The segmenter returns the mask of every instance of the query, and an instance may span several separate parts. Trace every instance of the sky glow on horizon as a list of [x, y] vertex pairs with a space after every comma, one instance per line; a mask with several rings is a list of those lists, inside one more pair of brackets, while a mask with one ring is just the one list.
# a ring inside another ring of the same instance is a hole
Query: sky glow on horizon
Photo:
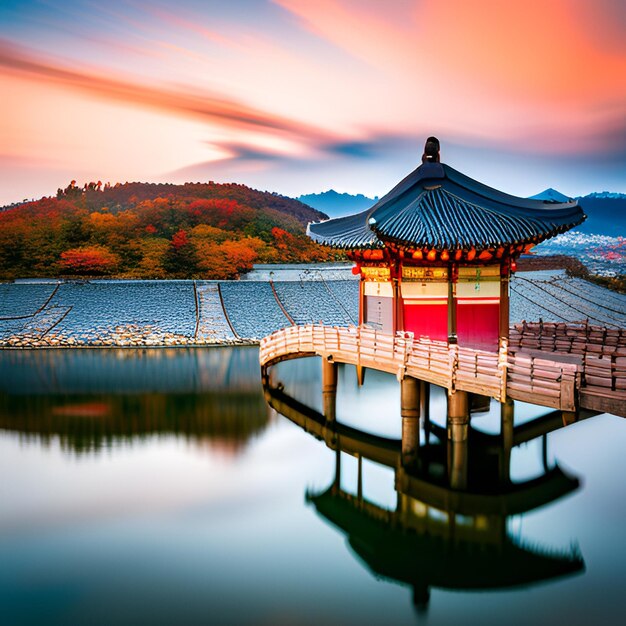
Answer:
[[99, 4], [89, 0], [6, 0], [0, 4], [0, 80], [3, 96], [0, 103], [0, 204], [53, 194], [72, 180], [171, 182], [201, 181], [236, 182], [293, 196], [330, 189], [379, 197], [419, 164], [425, 136], [435, 134], [442, 140], [442, 161], [487, 184], [524, 197], [552, 186], [571, 196], [606, 190], [626, 192], [626, 3], [616, 0], [529, 0], [522, 4], [492, 0], [315, 0], [158, 1], [120, 0]]

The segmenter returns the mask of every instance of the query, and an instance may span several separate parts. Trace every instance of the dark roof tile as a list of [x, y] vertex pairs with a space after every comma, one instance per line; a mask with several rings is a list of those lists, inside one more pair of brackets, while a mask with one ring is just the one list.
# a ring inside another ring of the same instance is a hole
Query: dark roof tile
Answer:
[[546, 204], [542, 201], [511, 196], [482, 184], [443, 164], [425, 163], [412, 172], [371, 208], [358, 214], [308, 225], [307, 232], [310, 237], [320, 243], [340, 248], [351, 249], [383, 247], [386, 240], [413, 247], [432, 247], [437, 249], [490, 248], [506, 245], [541, 241], [573, 227], [586, 219], [576, 201]]

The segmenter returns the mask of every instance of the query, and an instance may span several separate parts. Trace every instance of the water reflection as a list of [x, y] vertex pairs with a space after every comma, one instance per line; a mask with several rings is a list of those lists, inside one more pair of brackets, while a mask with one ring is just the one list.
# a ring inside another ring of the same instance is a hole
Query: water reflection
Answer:
[[[336, 427], [323, 422], [320, 359], [301, 359], [282, 364], [274, 370], [288, 393], [317, 412], [277, 395], [290, 419], [279, 417], [263, 401], [255, 348], [129, 351], [104, 350], [0, 352], [0, 476], [0, 546], [0, 622], [38, 624], [234, 623], [239, 624], [416, 624], [411, 595], [429, 611], [420, 624], [552, 624], [556, 618], [571, 623], [620, 623], [622, 612], [624, 488], [619, 479], [626, 437], [622, 420], [606, 415], [545, 435], [563, 424], [559, 415], [531, 421], [532, 412], [515, 407], [516, 428], [508, 431], [506, 446], [500, 434], [498, 412], [471, 418], [484, 432], [471, 429], [466, 489], [450, 489], [444, 431], [435, 424], [446, 399], [433, 390], [430, 441], [422, 433], [419, 471], [407, 472], [401, 466], [399, 392], [395, 377], [368, 371], [365, 386], [357, 389], [353, 368], [339, 368]], [[554, 466], [554, 455], [586, 479], [579, 490], [578, 479]], [[80, 454], [69, 424], [88, 429]], [[578, 549], [566, 549], [573, 537], [579, 542], [587, 567], [585, 576], [567, 575], [585, 567]], [[231, 406], [236, 428], [218, 421], [231, 410], [211, 403]], [[218, 448], [235, 446], [236, 456], [224, 456]], [[362, 432], [365, 427], [388, 436], [378, 437]], [[480, 485], [481, 473], [492, 478]], [[498, 593], [473, 593], [494, 588]]]
[[238, 452], [249, 440], [262, 432], [269, 424], [269, 413], [259, 386], [258, 351], [254, 348], [230, 348], [182, 349], [178, 349], [4, 351], [0, 353], [0, 429], [19, 433], [23, 441], [38, 442], [46, 445], [57, 438], [65, 451], [75, 454], [94, 453], [121, 443], [131, 443], [155, 436], [170, 434], [190, 440], [208, 442], [213, 447], [229, 453]]
[[[553, 413], [514, 428], [510, 404], [503, 409], [503, 433], [491, 436], [470, 426], [464, 460], [467, 473], [463, 488], [454, 487], [454, 456], [459, 451], [450, 449], [445, 429], [429, 421], [427, 435], [419, 450], [419, 466], [409, 469], [403, 466], [402, 441], [364, 432], [331, 419], [285, 393], [282, 383], [273, 384], [267, 379], [264, 383], [265, 396], [270, 406], [335, 451], [335, 473], [333, 482], [323, 491], [307, 491], [306, 498], [322, 518], [344, 533], [353, 552], [373, 574], [411, 587], [413, 600], [418, 612], [427, 609], [431, 588], [454, 590], [482, 590], [526, 586], [584, 571], [584, 561], [577, 547], [559, 550], [530, 543], [510, 531], [510, 518], [547, 505], [579, 488], [579, 480], [547, 460], [548, 433], [564, 425], [561, 414]], [[511, 448], [541, 437], [543, 466], [540, 475], [514, 483], [510, 477]], [[390, 468], [394, 475], [395, 506], [386, 506], [364, 492], [363, 463], [372, 463]], [[347, 479], [342, 476], [342, 460], [355, 456], [358, 470]]]

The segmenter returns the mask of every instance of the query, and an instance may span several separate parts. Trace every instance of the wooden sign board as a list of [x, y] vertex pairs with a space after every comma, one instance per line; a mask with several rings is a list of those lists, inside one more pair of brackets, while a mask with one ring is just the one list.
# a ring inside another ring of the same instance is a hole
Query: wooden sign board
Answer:
[[404, 266], [402, 268], [402, 280], [406, 282], [448, 282], [448, 267], [426, 267]]
[[463, 266], [458, 268], [458, 282], [475, 282], [496, 281], [500, 280], [500, 265], [491, 265], [489, 266], [473, 266], [465, 267]]
[[369, 267], [365, 266], [361, 268], [361, 273], [365, 281], [383, 282], [391, 280], [390, 267], [377, 267], [379, 266]]

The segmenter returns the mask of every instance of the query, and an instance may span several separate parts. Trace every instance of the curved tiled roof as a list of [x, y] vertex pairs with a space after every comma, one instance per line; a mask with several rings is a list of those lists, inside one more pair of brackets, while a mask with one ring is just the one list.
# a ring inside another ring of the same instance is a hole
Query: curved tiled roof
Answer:
[[559, 203], [515, 197], [484, 185], [442, 163], [425, 163], [412, 172], [371, 208], [355, 215], [309, 224], [306, 234], [319, 243], [345, 249], [381, 248], [387, 241], [410, 247], [444, 249], [492, 248], [511, 244], [536, 243], [572, 228], [584, 220], [585, 216], [575, 200]]

